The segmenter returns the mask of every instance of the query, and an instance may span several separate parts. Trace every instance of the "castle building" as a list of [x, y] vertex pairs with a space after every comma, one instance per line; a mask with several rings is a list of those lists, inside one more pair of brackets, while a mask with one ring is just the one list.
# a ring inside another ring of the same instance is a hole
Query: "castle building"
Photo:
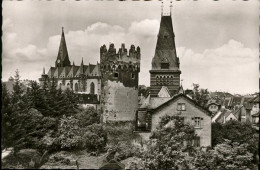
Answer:
[[45, 82], [49, 85], [54, 82], [58, 88], [64, 90], [68, 88], [78, 93], [79, 98], [82, 104], [98, 107], [100, 103], [101, 78], [100, 69], [100, 65], [98, 62], [96, 65], [88, 64], [90, 65], [85, 65], [82, 57], [82, 61], [80, 65], [71, 64], [69, 57], [65, 39], [64, 31], [62, 27], [62, 32], [58, 54], [55, 63], [55, 67], [51, 67], [46, 75], [44, 68], [43, 73], [39, 79], [41, 85]]
[[103, 117], [103, 122], [112, 121], [135, 121], [135, 114], [138, 108], [138, 84], [140, 68], [140, 61], [141, 57], [140, 52], [140, 47], [135, 48], [132, 44], [128, 53], [123, 43], [117, 53], [114, 44], [110, 44], [108, 51], [104, 44], [100, 49], [100, 59], [101, 81], [101, 110]]

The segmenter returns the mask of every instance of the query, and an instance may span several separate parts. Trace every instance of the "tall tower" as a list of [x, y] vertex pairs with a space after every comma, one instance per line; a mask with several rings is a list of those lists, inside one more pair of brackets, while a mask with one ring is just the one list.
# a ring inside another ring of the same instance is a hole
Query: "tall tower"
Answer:
[[121, 47], [117, 53], [115, 47], [114, 49], [114, 44], [110, 44], [108, 51], [104, 44], [100, 49], [100, 67], [102, 75], [101, 76], [101, 107], [103, 122], [112, 121], [133, 121], [135, 118], [135, 114], [138, 108], [138, 84], [140, 68], [140, 47], [135, 48], [132, 44], [128, 54], [126, 47], [123, 43]]
[[55, 67], [60, 67], [71, 66], [71, 65], [68, 54], [65, 38], [63, 27], [62, 28], [62, 32], [60, 44], [57, 58], [55, 63]]
[[158, 94], [162, 87], [165, 86], [167, 87], [169, 91], [171, 96], [172, 96], [178, 93], [178, 90], [180, 86], [180, 76], [181, 72], [179, 68], [179, 59], [176, 54], [175, 37], [173, 30], [172, 20], [171, 15], [167, 16], [166, 16], [162, 14], [161, 19], [159, 31], [155, 52], [155, 54], [152, 60], [152, 68], [150, 71], [150, 96], [153, 97], [158, 97]]

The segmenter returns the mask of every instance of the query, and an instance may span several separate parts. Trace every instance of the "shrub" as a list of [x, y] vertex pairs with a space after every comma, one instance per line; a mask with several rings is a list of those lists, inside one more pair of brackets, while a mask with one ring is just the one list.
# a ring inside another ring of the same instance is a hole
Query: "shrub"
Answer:
[[89, 151], [96, 151], [98, 152], [103, 151], [107, 143], [107, 134], [105, 130], [104, 130], [102, 125], [100, 124], [94, 124], [85, 128], [85, 133], [84, 133], [82, 138], [83, 144], [83, 148], [85, 148]]
[[80, 112], [76, 114], [76, 118], [78, 118], [79, 122], [79, 126], [83, 128], [96, 123], [100, 123], [100, 111], [98, 111], [93, 107], [91, 107], [86, 109], [82, 109], [79, 111]]
[[78, 125], [79, 120], [72, 116], [68, 117], [67, 117], [64, 115], [60, 120], [59, 126], [58, 129], [58, 141], [61, 147], [61, 148], [70, 149], [76, 148], [80, 148], [82, 143], [81, 132]]

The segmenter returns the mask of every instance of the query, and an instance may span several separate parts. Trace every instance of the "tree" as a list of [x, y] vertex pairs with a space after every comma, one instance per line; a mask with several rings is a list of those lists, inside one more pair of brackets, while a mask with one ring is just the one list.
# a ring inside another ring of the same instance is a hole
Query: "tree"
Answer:
[[195, 169], [215, 169], [219, 170], [226, 169], [241, 170], [248, 169], [252, 169], [255, 167], [254, 166], [251, 162], [253, 158], [253, 154], [248, 151], [247, 148], [247, 144], [240, 144], [236, 142], [231, 142], [230, 140], [226, 140], [221, 144], [217, 144], [214, 148], [213, 150], [210, 150], [206, 152], [202, 151], [198, 152], [195, 159], [194, 160], [194, 165]]
[[196, 102], [201, 106], [205, 108], [207, 107], [207, 104], [209, 100], [209, 93], [207, 89], [199, 89], [199, 84], [193, 84], [194, 88], [193, 90], [192, 99]]
[[100, 112], [95, 109], [93, 108], [95, 107], [91, 107], [89, 108], [80, 110], [75, 116], [79, 119], [79, 123], [80, 127], [84, 128], [95, 123], [100, 123], [101, 116]]
[[[186, 154], [193, 155], [194, 151], [191, 140], [192, 141], [196, 135], [194, 129], [191, 125], [184, 123], [183, 118], [176, 116], [171, 116], [165, 115], [167, 116], [162, 117], [158, 127], [152, 134], [149, 142], [147, 151], [144, 152], [144, 162], [145, 168], [150, 169], [178, 169], [181, 167], [188, 168], [189, 164], [188, 158]], [[186, 141], [186, 145], [185, 142], [183, 142]]]
[[7, 89], [5, 84], [2, 84], [2, 107], [1, 111], [2, 117], [2, 123], [1, 121], [2, 128], [1, 130], [2, 134], [2, 138], [1, 139], [2, 143], [1, 148], [9, 147], [10, 145], [10, 133], [12, 132], [11, 119], [12, 110], [11, 103], [11, 98], [10, 94]]
[[226, 138], [232, 142], [236, 142], [240, 144], [248, 144], [247, 148], [249, 152], [254, 154], [254, 163], [256, 160], [255, 161], [255, 156], [259, 154], [258, 149], [256, 146], [258, 146], [258, 139], [259, 141], [258, 133], [252, 126], [250, 123], [243, 123], [238, 121], [232, 120], [231, 120], [224, 124], [216, 123], [212, 123], [212, 143], [213, 147], [224, 142], [225, 142]]

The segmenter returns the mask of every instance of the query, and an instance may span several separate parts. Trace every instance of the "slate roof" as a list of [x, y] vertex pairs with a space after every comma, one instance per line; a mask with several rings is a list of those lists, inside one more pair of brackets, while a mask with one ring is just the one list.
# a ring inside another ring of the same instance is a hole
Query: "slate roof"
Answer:
[[159, 109], [164, 107], [168, 105], [172, 102], [177, 100], [178, 98], [183, 97], [186, 99], [192, 104], [199, 109], [205, 113], [209, 116], [211, 115], [210, 111], [202, 107], [193, 100], [188, 97], [185, 95], [181, 93], [179, 94], [178, 94], [172, 97], [171, 99], [164, 103], [153, 109], [153, 112], [155, 112]]

